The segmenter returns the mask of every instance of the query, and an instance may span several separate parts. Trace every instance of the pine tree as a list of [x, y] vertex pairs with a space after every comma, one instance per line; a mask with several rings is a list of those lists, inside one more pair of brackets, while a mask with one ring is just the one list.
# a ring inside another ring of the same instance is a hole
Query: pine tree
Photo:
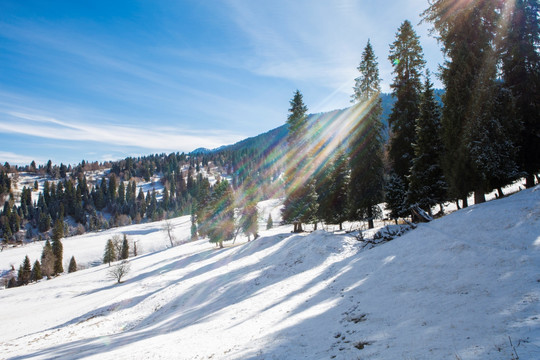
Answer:
[[284, 202], [284, 207], [282, 211], [282, 217], [284, 222], [294, 224], [294, 232], [302, 232], [302, 218], [306, 217], [304, 213], [307, 209], [301, 202], [305, 194], [305, 171], [306, 161], [303, 149], [305, 144], [303, 138], [306, 132], [307, 116], [307, 107], [303, 102], [303, 96], [297, 89], [290, 103], [289, 113], [287, 121], [288, 132], [287, 139], [288, 152], [287, 155], [287, 168], [285, 174], [285, 180], [286, 198]]
[[510, 92], [497, 84], [493, 84], [490, 88], [485, 89], [477, 95], [478, 103], [475, 107], [478, 111], [473, 121], [468, 126], [465, 139], [470, 155], [475, 176], [475, 180], [481, 184], [479, 187], [488, 190], [501, 187], [508, 184], [517, 179], [520, 175], [516, 161], [517, 155], [517, 148], [515, 144], [520, 128], [520, 123], [514, 115], [512, 98]]
[[54, 255], [52, 247], [48, 239], [46, 242], [42, 252], [41, 259], [41, 267], [43, 276], [47, 276], [49, 278], [54, 275], [55, 256]]
[[52, 245], [52, 251], [54, 255], [54, 275], [59, 274], [64, 271], [62, 261], [63, 263], [63, 246], [61, 240], [60, 240], [63, 236], [63, 222], [61, 219], [57, 219], [54, 226], [53, 230]]
[[126, 234], [123, 234], [123, 239], [121, 251], [121, 255], [120, 259], [123, 260], [125, 260], [129, 258], [129, 245], [128, 241], [127, 236]]
[[248, 203], [244, 208], [242, 212], [242, 225], [241, 223], [242, 230], [248, 237], [248, 242], [252, 234], [255, 240], [258, 236], [258, 210], [256, 204]]
[[442, 138], [445, 150], [442, 157], [442, 164], [451, 197], [462, 198], [465, 207], [467, 203], [467, 195], [474, 190], [477, 201], [481, 201], [485, 193], [484, 182], [476, 177], [467, 141], [469, 137], [467, 125], [473, 123], [479, 112], [477, 99], [479, 94], [493, 85], [497, 56], [494, 52], [493, 45], [495, 38], [496, 26], [500, 13], [499, 2], [488, 0], [473, 0], [465, 2], [454, 0], [438, 0], [433, 2], [423, 14], [425, 20], [432, 22], [439, 35], [439, 40], [447, 60], [442, 68], [441, 78], [445, 86], [444, 105], [441, 122], [442, 128]]
[[350, 220], [366, 219], [370, 228], [374, 228], [374, 219], [381, 214], [377, 204], [383, 200], [383, 176], [382, 143], [381, 133], [382, 125], [380, 118], [382, 113], [380, 94], [380, 81], [377, 60], [369, 40], [363, 52], [361, 61], [358, 68], [360, 75], [355, 81], [353, 100], [358, 103], [353, 106], [366, 107], [365, 116], [358, 121], [353, 130], [351, 144], [350, 166], [351, 170], [349, 197]]
[[331, 165], [327, 183], [328, 189], [327, 197], [323, 203], [319, 203], [319, 208], [325, 208], [323, 220], [328, 223], [339, 224], [339, 229], [342, 230], [342, 223], [347, 220], [348, 216], [347, 213], [348, 207], [347, 198], [348, 200], [349, 178], [348, 162], [344, 150], [338, 148], [337, 153]]
[[396, 173], [391, 173], [385, 185], [385, 197], [386, 207], [390, 212], [389, 217], [397, 221], [400, 217], [405, 217], [409, 212], [409, 208], [406, 203], [407, 187], [405, 182]]
[[441, 129], [440, 121], [441, 111], [439, 106], [435, 99], [431, 81], [427, 73], [420, 112], [420, 115], [416, 122], [416, 143], [412, 145], [415, 151], [415, 156], [412, 163], [411, 172], [409, 179], [409, 190], [407, 194], [407, 203], [411, 204], [415, 204], [431, 214], [431, 209], [434, 205], [442, 203], [446, 198], [446, 192], [447, 186], [440, 163], [440, 158], [443, 151], [441, 139]]
[[421, 78], [421, 73], [425, 63], [419, 39], [410, 22], [406, 19], [400, 27], [396, 35], [396, 39], [390, 46], [390, 53], [388, 58], [393, 65], [394, 79], [391, 85], [393, 97], [396, 99], [389, 117], [390, 136], [389, 145], [389, 156], [393, 171], [406, 186], [407, 177], [410, 173], [414, 152], [412, 145], [415, 141], [415, 122], [418, 117], [422, 87]]
[[77, 264], [75, 259], [73, 255], [71, 259], [68, 267], [68, 273], [76, 272], [77, 270]]
[[117, 260], [116, 250], [114, 244], [112, 240], [113, 239], [108, 239], [107, 243], [106, 244], [103, 259], [103, 264], [108, 263], [110, 267], [112, 261], [113, 262]]
[[42, 279], [43, 277], [40, 262], [37, 260], [36, 260], [32, 268], [31, 275], [31, 281], [37, 281]]
[[232, 240], [235, 228], [234, 219], [233, 196], [232, 190], [227, 180], [221, 180], [215, 184], [209, 199], [204, 207], [197, 217], [199, 224], [199, 232], [204, 236], [208, 236], [210, 242], [215, 243], [221, 248], [223, 248], [223, 241]]
[[23, 285], [27, 285], [30, 281], [32, 272], [32, 268], [30, 260], [28, 256], [25, 256], [23, 263], [20, 268], [18, 276], [19, 282], [19, 284]]
[[268, 215], [268, 216], [266, 228], [268, 230], [273, 228], [273, 220], [271, 214]]
[[526, 173], [526, 187], [534, 187], [534, 175], [540, 171], [540, 117], [540, 69], [540, 22], [539, 18], [540, 6], [538, 0], [517, 0], [513, 2], [508, 2], [507, 6], [513, 5], [512, 11], [505, 11], [507, 17], [503, 23], [508, 26], [503, 36], [502, 47], [502, 65], [504, 86], [510, 89], [515, 99], [516, 111], [516, 116], [523, 123], [518, 144], [519, 150], [519, 156], [518, 160], [521, 170]]

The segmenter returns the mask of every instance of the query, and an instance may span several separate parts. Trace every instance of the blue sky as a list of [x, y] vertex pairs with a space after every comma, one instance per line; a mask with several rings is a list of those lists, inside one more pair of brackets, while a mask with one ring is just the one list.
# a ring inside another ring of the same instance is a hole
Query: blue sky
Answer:
[[420, 37], [429, 69], [434, 73], [442, 59], [436, 40], [428, 36], [429, 24], [419, 25], [419, 15], [427, 6], [427, 0], [291, 0], [139, 1], [134, 0], [84, 1], [1, 0], [0, 8], [0, 163], [27, 164], [34, 159], [39, 165], [50, 159], [55, 163], [77, 163], [82, 160], [101, 161], [155, 153], [188, 152], [199, 147], [215, 148], [270, 130], [285, 123], [292, 92], [299, 89], [310, 112], [320, 112], [348, 106], [362, 51], [369, 37], [378, 58], [384, 91], [388, 93], [392, 75], [388, 52], [398, 27], [406, 18], [411, 21]]

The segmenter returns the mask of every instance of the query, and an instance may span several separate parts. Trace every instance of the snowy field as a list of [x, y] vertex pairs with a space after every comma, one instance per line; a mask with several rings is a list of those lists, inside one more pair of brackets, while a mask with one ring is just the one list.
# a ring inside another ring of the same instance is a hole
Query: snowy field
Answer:
[[[275, 224], [279, 223], [279, 201], [261, 202], [260, 238], [250, 242], [241, 237], [220, 251], [203, 239], [167, 249], [167, 241], [158, 223], [139, 225], [64, 240], [66, 259], [73, 252], [87, 264], [100, 259], [106, 239], [116, 232], [129, 234], [140, 241], [147, 253], [131, 259], [131, 271], [123, 284], [117, 284], [106, 277], [108, 266], [102, 265], [28, 286], [0, 291], [0, 358], [13, 359], [386, 359], [540, 359], [540, 186], [503, 199], [469, 207], [419, 227], [399, 238], [367, 251], [352, 235], [320, 231], [307, 234], [291, 234], [289, 225], [265, 231], [266, 218], [271, 211]], [[189, 217], [175, 219], [178, 240], [189, 236]], [[0, 266], [7, 264], [18, 249], [0, 252]], [[31, 247], [26, 245], [15, 258], [17, 267]], [[159, 251], [151, 253], [152, 244], [160, 244]]]

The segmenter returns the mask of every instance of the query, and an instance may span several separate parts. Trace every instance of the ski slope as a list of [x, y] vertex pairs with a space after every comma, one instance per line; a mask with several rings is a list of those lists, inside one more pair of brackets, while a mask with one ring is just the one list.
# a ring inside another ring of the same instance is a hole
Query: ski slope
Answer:
[[[271, 201], [261, 204], [261, 238], [250, 242], [241, 237], [220, 251], [203, 239], [167, 249], [162, 232], [140, 233], [140, 241], [147, 243], [163, 242], [162, 250], [131, 258], [131, 271], [122, 285], [106, 278], [108, 266], [102, 265], [27, 286], [0, 291], [0, 357], [7, 359], [389, 359], [533, 359], [540, 359], [540, 186], [499, 200], [469, 207], [419, 227], [399, 238], [369, 250], [350, 234], [319, 231], [307, 234], [291, 234], [289, 225], [263, 231], [267, 214], [279, 215], [279, 202]], [[179, 218], [176, 231], [190, 233]], [[77, 239], [82, 244], [91, 241], [91, 233]]]

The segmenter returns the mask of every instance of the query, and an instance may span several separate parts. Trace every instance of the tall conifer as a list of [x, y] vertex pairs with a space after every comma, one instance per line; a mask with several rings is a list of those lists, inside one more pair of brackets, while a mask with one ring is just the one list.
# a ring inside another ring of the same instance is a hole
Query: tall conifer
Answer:
[[366, 219], [370, 228], [374, 227], [374, 220], [379, 214], [378, 203], [382, 201], [383, 193], [383, 180], [382, 141], [381, 133], [382, 129], [381, 117], [382, 111], [380, 92], [380, 80], [377, 60], [369, 40], [363, 52], [361, 61], [358, 68], [360, 75], [355, 81], [354, 92], [352, 101], [358, 103], [354, 106], [366, 107], [365, 116], [358, 121], [353, 130], [351, 144], [350, 166], [351, 170], [350, 185], [350, 216], [352, 220]]

